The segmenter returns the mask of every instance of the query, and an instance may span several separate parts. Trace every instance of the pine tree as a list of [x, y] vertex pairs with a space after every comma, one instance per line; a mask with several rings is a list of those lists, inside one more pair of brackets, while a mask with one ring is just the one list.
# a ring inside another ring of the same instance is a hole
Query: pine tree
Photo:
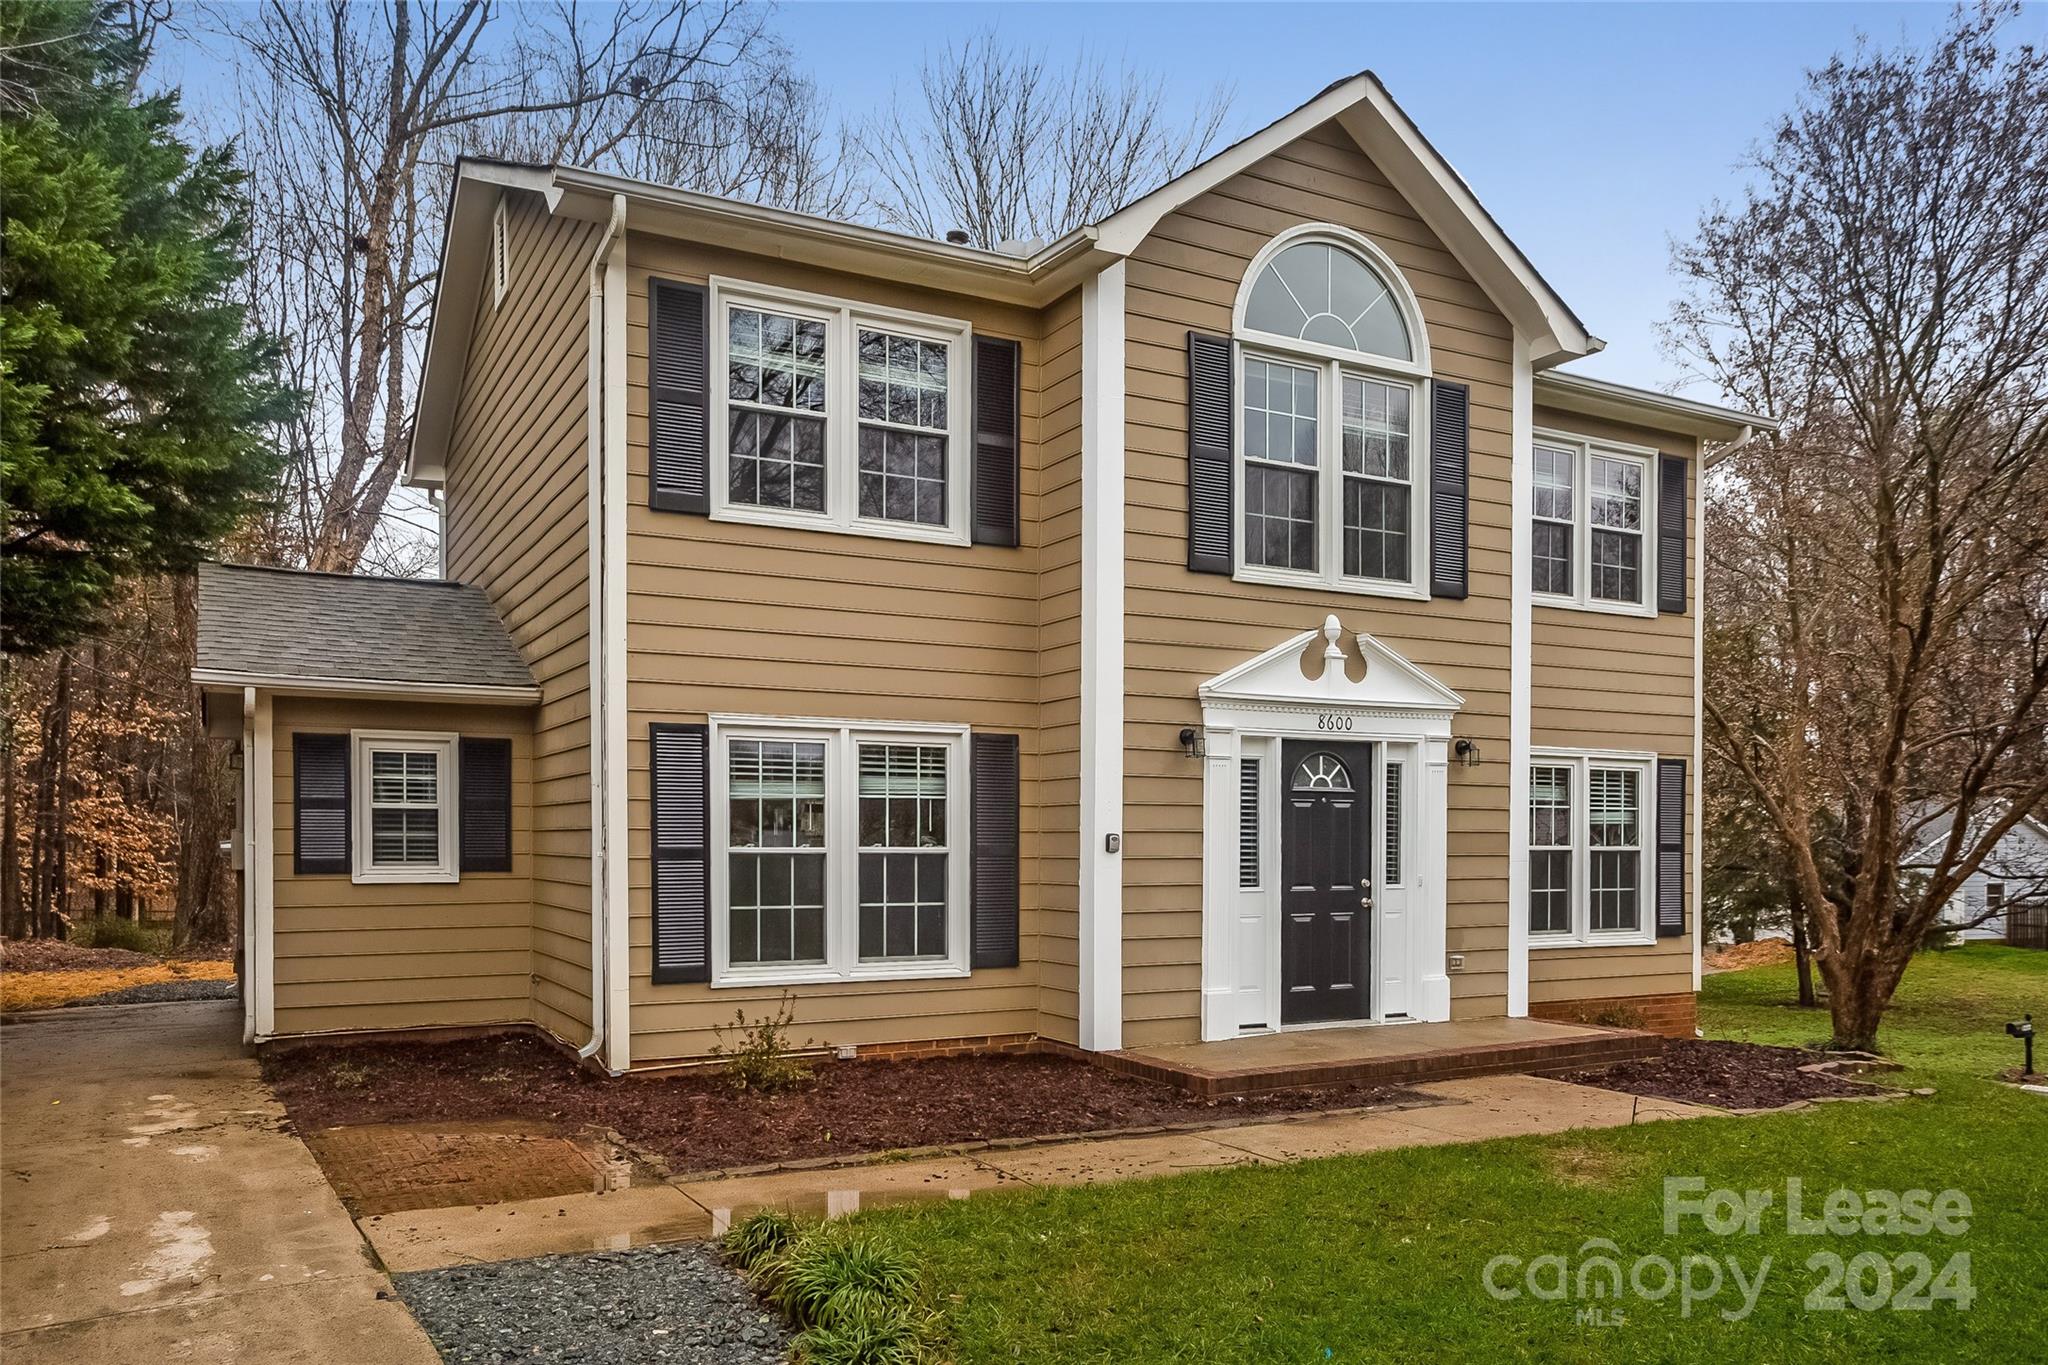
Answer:
[[296, 401], [276, 381], [277, 344], [252, 330], [233, 293], [247, 263], [241, 178], [228, 147], [194, 148], [181, 138], [177, 96], [138, 97], [133, 90], [143, 52], [97, 0], [10, 0], [0, 7], [0, 415], [0, 648], [30, 655], [69, 643], [91, 630], [125, 577], [188, 567], [260, 502], [276, 473], [269, 429]]

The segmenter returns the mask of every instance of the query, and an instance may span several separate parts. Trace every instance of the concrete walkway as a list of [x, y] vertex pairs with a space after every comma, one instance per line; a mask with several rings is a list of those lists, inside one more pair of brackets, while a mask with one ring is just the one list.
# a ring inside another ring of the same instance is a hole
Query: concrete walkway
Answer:
[[435, 1365], [439, 1356], [399, 1301], [380, 1297], [390, 1286], [305, 1146], [282, 1128], [283, 1112], [240, 1047], [240, 1006], [225, 1002], [90, 1009], [23, 1017], [0, 1028], [0, 1284], [0, 1355], [10, 1365], [50, 1362], [206, 1362], [290, 1365], [356, 1361], [381, 1365]]
[[962, 1199], [990, 1190], [1136, 1179], [1233, 1166], [1282, 1164], [1312, 1158], [1707, 1116], [1719, 1111], [1528, 1076], [1504, 1075], [1426, 1084], [1413, 1089], [1433, 1103], [1384, 1111], [1273, 1121], [1192, 1132], [985, 1149], [939, 1158], [641, 1186], [614, 1192], [392, 1214], [362, 1219], [362, 1230], [394, 1273], [565, 1252], [601, 1250], [719, 1235], [735, 1221], [764, 1206], [824, 1217], [917, 1200]]

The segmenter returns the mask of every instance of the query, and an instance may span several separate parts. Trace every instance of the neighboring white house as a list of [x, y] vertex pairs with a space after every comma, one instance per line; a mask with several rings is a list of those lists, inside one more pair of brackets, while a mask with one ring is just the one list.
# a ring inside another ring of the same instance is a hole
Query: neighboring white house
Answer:
[[[1983, 864], [1951, 898], [1941, 917], [1941, 923], [1957, 926], [1965, 941], [2003, 941], [2007, 936], [2006, 906], [2048, 907], [2048, 825], [2025, 815], [2004, 837]], [[1911, 861], [1915, 864], [1932, 864], [1949, 835], [1953, 812], [1933, 814], [1919, 833], [1919, 847]], [[1965, 843], [1981, 837], [1981, 832], [2003, 817], [2008, 807], [2002, 802], [1993, 802], [1971, 817]]]

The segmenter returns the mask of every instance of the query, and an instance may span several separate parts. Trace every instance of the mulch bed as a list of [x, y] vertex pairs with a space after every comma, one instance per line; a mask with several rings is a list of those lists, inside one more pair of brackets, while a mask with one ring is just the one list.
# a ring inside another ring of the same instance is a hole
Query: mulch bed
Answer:
[[1804, 1072], [1800, 1068], [1826, 1059], [1823, 1053], [1727, 1041], [1678, 1039], [1669, 1041], [1661, 1055], [1572, 1073], [1562, 1079], [1632, 1094], [1734, 1109], [1773, 1109], [1800, 1100], [1873, 1095], [1872, 1087], [1825, 1073]]
[[386, 1043], [299, 1049], [265, 1057], [264, 1074], [302, 1131], [347, 1124], [518, 1118], [607, 1127], [681, 1172], [987, 1140], [1254, 1117], [1396, 1102], [1409, 1094], [1396, 1088], [1353, 1085], [1208, 1101], [1163, 1084], [1113, 1073], [1086, 1062], [1049, 1055], [989, 1055], [916, 1060], [820, 1063], [811, 1083], [776, 1096], [735, 1092], [714, 1075], [608, 1079], [591, 1075], [538, 1039], [517, 1035], [447, 1043]]

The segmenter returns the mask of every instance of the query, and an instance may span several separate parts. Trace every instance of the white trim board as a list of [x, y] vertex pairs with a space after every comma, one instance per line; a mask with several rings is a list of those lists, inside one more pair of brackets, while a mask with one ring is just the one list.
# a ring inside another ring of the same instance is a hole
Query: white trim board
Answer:
[[1511, 386], [1510, 683], [1508, 817], [1507, 1016], [1526, 1017], [1529, 1007], [1529, 931], [1527, 907], [1529, 880], [1529, 758], [1532, 742], [1533, 644], [1533, 594], [1529, 568], [1533, 545], [1533, 373], [1528, 343], [1518, 329], [1514, 338]]
[[1084, 283], [1082, 295], [1082, 599], [1081, 603], [1078, 1011], [1078, 1043], [1086, 1050], [1114, 1050], [1122, 1047], [1122, 856], [1111, 848], [1122, 840], [1124, 743], [1125, 265], [1120, 260]]

